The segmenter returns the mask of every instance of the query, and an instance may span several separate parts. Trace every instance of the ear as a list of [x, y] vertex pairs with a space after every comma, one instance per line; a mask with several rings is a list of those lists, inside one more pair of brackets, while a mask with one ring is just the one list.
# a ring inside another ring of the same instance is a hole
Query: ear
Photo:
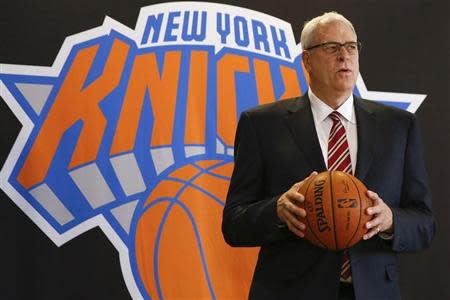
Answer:
[[305, 68], [308, 72], [309, 73], [311, 69], [311, 63], [310, 61], [311, 57], [309, 52], [307, 51], [303, 51], [302, 54], [302, 60], [305, 67]]

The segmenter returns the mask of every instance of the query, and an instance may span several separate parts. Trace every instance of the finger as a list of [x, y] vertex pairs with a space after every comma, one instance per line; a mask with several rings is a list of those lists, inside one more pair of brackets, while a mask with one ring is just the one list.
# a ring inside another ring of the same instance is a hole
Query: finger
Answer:
[[303, 202], [304, 200], [304, 195], [303, 195], [295, 190], [296, 191], [293, 190], [289, 191], [285, 194], [285, 195], [288, 200], [295, 203], [296, 202]]
[[310, 173], [311, 174], [300, 182], [302, 184], [303, 184], [308, 180], [312, 178], [318, 174], [316, 171], [314, 171]]
[[311, 173], [308, 177], [309, 178], [316, 176], [318, 173], [319, 172], [314, 171], [312, 172]]
[[304, 223], [299, 220], [298, 219], [298, 218], [289, 211], [287, 210], [283, 210], [283, 214], [286, 222], [287, 224], [292, 226], [301, 231], [305, 230], [306, 227]]
[[295, 190], [298, 190], [306, 181], [315, 176], [318, 174], [316, 171], [314, 171], [309, 174], [311, 175], [309, 175], [301, 181], [295, 184], [294, 184], [293, 188], [295, 188]]
[[381, 200], [382, 203], [382, 200], [377, 193], [374, 192], [370, 190], [368, 190], [366, 194], [367, 194], [368, 197], [374, 201], [374, 205], [378, 205]]
[[296, 183], [291, 187], [290, 191], [291, 190], [297, 191], [301, 186], [304, 181], [301, 181]]
[[296, 227], [289, 223], [287, 223], [288, 229], [295, 234], [295, 235], [299, 237], [304, 238], [305, 235], [304, 232], [296, 228]]
[[383, 215], [382, 217], [381, 215], [376, 217], [370, 221], [366, 223], [366, 228], [368, 229], [377, 228], [381, 229], [384, 219], [385, 219]]
[[377, 215], [382, 213], [383, 211], [383, 207], [380, 205], [375, 205], [377, 206], [373, 206], [366, 209], [368, 210], [366, 210], [368, 215]]
[[378, 227], [376, 227], [366, 233], [363, 237], [364, 240], [367, 240], [378, 234], [380, 232], [380, 228]]
[[302, 208], [299, 207], [293, 203], [287, 201], [283, 203], [284, 209], [290, 213], [291, 214], [302, 218], [306, 217], [306, 211]]
[[306, 210], [298, 206], [293, 203], [289, 203], [291, 204], [287, 204], [287, 208], [290, 213], [295, 215], [296, 216], [301, 218], [305, 218], [306, 216]]

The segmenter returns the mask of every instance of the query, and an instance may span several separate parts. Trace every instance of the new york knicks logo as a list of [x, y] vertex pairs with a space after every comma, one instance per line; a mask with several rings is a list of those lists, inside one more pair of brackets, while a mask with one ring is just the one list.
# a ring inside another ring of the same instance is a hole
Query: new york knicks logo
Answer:
[[[1, 172], [1, 187], [22, 210], [59, 246], [98, 225], [118, 250], [124, 278], [132, 298], [165, 299], [181, 297], [193, 299], [246, 299], [256, 257], [256, 249], [232, 249], [224, 243], [220, 228], [222, 210], [233, 164], [233, 140], [239, 114], [249, 107], [300, 95], [307, 90], [307, 78], [301, 64], [301, 47], [295, 43], [291, 26], [282, 20], [251, 10], [221, 4], [182, 2], [155, 5], [142, 8], [134, 31], [109, 18], [99, 27], [67, 38], [52, 67], [1, 65], [0, 90], [2, 96], [24, 126]], [[359, 76], [355, 93], [369, 99], [380, 101], [414, 112], [426, 96], [420, 95], [368, 92]]]

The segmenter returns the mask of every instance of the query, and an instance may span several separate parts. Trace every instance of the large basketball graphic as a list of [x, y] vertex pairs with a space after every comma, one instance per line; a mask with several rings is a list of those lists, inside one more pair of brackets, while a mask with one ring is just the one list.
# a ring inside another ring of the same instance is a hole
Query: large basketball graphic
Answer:
[[170, 299], [186, 298], [191, 299], [246, 299], [255, 262], [257, 249], [233, 249], [225, 244], [221, 235], [221, 215], [233, 164], [212, 160], [202, 160], [184, 166], [171, 173], [154, 188], [143, 206], [142, 213], [137, 222], [135, 247], [136, 262], [142, 282], [148, 294], [153, 295], [153, 299], [163, 298]]

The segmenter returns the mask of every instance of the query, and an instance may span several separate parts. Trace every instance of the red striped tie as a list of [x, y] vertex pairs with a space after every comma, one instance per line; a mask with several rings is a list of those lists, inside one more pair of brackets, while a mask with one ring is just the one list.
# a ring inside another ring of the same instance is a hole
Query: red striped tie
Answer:
[[[328, 144], [328, 169], [333, 170], [346, 172], [352, 174], [352, 168], [349, 148], [347, 139], [345, 129], [340, 119], [340, 115], [338, 111], [334, 111], [328, 116], [332, 119], [333, 123], [330, 133]], [[350, 259], [347, 251], [344, 251], [344, 260], [343, 264], [341, 268], [341, 281], [347, 281], [351, 280], [351, 276]]]

